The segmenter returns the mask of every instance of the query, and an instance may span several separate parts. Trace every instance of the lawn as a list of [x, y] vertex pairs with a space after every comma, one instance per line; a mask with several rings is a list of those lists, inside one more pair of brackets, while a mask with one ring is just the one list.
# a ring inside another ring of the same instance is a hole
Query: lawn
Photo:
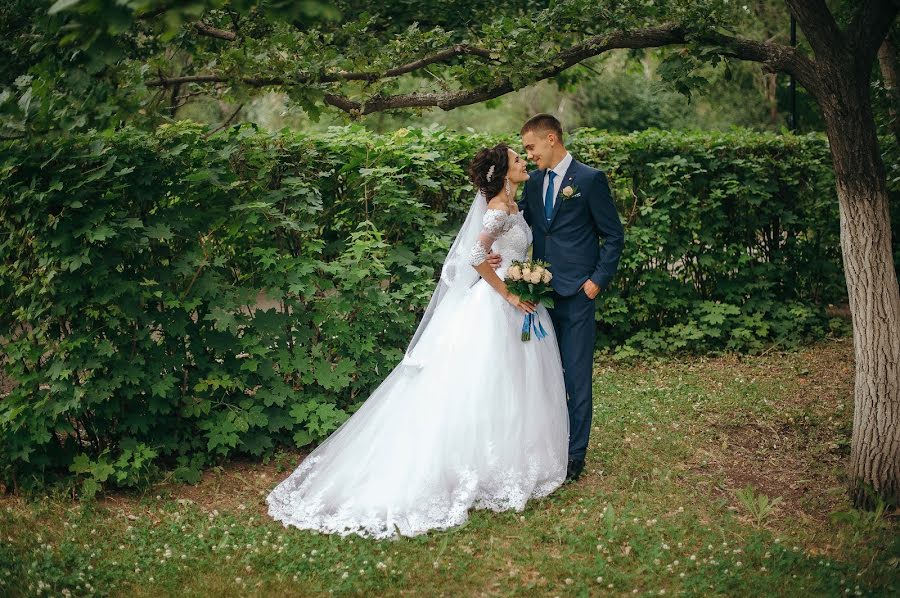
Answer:
[[114, 494], [81, 503], [61, 494], [45, 497], [0, 496], [0, 595], [315, 595], [330, 594], [454, 596], [467, 595], [577, 596], [600, 595], [777, 596], [900, 595], [900, 524], [896, 515], [852, 511], [844, 493], [852, 417], [853, 350], [850, 338], [823, 342], [796, 353], [646, 361], [625, 365], [602, 359], [596, 363], [593, 430], [584, 477], [518, 512], [473, 511], [467, 524], [451, 531], [378, 542], [351, 536], [339, 538], [284, 527], [266, 517], [264, 497], [301, 460], [303, 452], [283, 452], [267, 462], [234, 462], [208, 471], [196, 487], [162, 482], [140, 495]]

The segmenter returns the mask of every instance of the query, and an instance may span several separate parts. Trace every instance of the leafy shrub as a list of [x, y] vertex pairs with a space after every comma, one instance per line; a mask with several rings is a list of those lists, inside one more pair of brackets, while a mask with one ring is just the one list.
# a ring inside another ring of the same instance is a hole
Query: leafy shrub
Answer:
[[[313, 137], [285, 132], [271, 136], [246, 125], [209, 138], [198, 125], [177, 123], [150, 133], [127, 129], [36, 144], [7, 143], [0, 147], [0, 318], [7, 374], [17, 385], [0, 403], [0, 466], [3, 480], [21, 485], [75, 472], [88, 495], [105, 484], [135, 487], [154, 475], [156, 464], [172, 467], [177, 478], [195, 482], [203, 466], [235, 454], [268, 455], [279, 445], [307, 446], [334, 431], [398, 362], [432, 290], [437, 269], [474, 194], [463, 172], [478, 146], [498, 140], [419, 129], [380, 137], [353, 125]], [[615, 285], [598, 300], [599, 346], [629, 353], [651, 351], [757, 351], [773, 343], [791, 344], [829, 332], [823, 304], [843, 298], [837, 210], [824, 138], [733, 133], [644, 133], [613, 137], [586, 129], [572, 138], [573, 154], [608, 171], [627, 230], [626, 248]]]

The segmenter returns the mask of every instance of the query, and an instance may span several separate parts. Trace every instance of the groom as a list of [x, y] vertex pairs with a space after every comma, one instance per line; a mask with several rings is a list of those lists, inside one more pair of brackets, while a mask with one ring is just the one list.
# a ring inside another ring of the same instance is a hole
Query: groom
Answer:
[[538, 114], [527, 121], [520, 131], [527, 157], [539, 168], [531, 173], [518, 206], [533, 232], [533, 258], [551, 263], [555, 307], [549, 311], [556, 333], [560, 351], [567, 394], [570, 429], [566, 480], [577, 481], [583, 470], [592, 417], [592, 368], [596, 329], [594, 300], [598, 294], [607, 290], [616, 270], [624, 246], [624, 231], [614, 204], [605, 173], [575, 160], [563, 145], [563, 130], [558, 119], [548, 114]]

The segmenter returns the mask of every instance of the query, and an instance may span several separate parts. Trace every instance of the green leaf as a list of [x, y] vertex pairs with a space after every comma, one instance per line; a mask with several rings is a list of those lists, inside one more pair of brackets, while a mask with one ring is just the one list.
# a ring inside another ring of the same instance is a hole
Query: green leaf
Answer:
[[48, 14], [52, 15], [64, 10], [68, 9], [79, 3], [82, 0], [58, 0], [48, 9]]

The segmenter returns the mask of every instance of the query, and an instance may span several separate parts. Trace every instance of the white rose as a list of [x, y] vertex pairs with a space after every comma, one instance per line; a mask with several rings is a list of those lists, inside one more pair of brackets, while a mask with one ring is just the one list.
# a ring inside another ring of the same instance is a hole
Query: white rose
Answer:
[[541, 278], [541, 274], [535, 271], [531, 273], [531, 278], [530, 276], [529, 282], [533, 283], [537, 283], [540, 282]]
[[537, 265], [533, 268], [533, 272], [537, 272], [540, 275], [542, 275], [545, 270], [542, 266], [538, 265]]
[[532, 271], [531, 267], [525, 266], [522, 269], [522, 277], [527, 280], [529, 279]]
[[552, 274], [549, 270], [545, 270], [543, 273], [542, 278], [542, 282], [547, 283], [549, 283], [552, 278]]
[[515, 280], [521, 280], [522, 273], [521, 269], [518, 265], [514, 265], [509, 267], [507, 271], [507, 275], [510, 279]]

